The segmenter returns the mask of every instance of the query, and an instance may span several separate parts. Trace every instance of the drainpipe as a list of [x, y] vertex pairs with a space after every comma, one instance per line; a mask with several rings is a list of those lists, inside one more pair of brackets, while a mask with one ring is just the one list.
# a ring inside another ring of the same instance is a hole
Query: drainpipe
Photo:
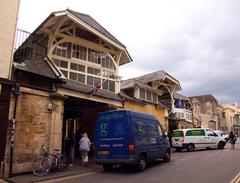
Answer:
[[9, 177], [12, 177], [12, 173], [13, 159], [13, 151], [14, 147], [15, 133], [15, 127], [16, 117], [17, 105], [18, 97], [21, 93], [19, 91], [20, 87], [19, 83], [16, 83], [15, 86], [13, 93], [14, 95], [14, 108], [13, 115], [12, 124], [12, 128], [10, 130], [11, 134], [10, 139], [11, 140], [10, 145], [10, 161], [9, 165], [10, 163], [9, 170]]

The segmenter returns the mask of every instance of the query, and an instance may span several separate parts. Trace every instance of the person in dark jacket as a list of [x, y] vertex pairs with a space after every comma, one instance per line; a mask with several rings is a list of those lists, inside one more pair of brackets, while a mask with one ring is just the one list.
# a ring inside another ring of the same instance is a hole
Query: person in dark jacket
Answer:
[[235, 143], [237, 139], [233, 132], [231, 131], [229, 135], [229, 141], [231, 144], [231, 149], [235, 149]]
[[68, 136], [66, 141], [66, 145], [67, 157], [69, 162], [69, 166], [73, 166], [73, 164], [75, 156], [75, 151], [74, 153], [75, 149], [74, 150], [75, 146], [75, 134], [71, 131]]

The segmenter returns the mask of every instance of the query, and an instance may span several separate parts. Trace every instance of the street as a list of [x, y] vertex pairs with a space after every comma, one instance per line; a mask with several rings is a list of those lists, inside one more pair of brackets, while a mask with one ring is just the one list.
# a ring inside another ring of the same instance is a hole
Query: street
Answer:
[[213, 149], [207, 150], [197, 150], [193, 152], [173, 152], [171, 162], [167, 163], [163, 163], [162, 161], [153, 162], [149, 164], [148, 169], [144, 172], [139, 173], [131, 169], [122, 167], [117, 167], [111, 171], [106, 171], [100, 170], [87, 173], [83, 174], [64, 177], [57, 179], [45, 181], [46, 182], [67, 182], [72, 183], [76, 182], [87, 183], [113, 183], [111, 182], [120, 183], [128, 183], [132, 182], [143, 183], [148, 182], [155, 183], [165, 183], [163, 182], [172, 183], [227, 183], [231, 182], [234, 178], [240, 171], [240, 145], [238, 141], [235, 150], [230, 150], [230, 146], [228, 143], [224, 150]]

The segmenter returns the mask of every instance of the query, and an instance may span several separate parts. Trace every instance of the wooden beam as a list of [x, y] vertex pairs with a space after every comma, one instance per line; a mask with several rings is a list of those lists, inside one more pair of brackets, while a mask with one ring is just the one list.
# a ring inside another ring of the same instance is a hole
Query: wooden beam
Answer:
[[62, 33], [58, 33], [59, 36], [64, 38], [69, 41], [75, 43], [79, 43], [80, 45], [85, 46], [89, 48], [93, 49], [97, 51], [101, 51], [100, 52], [102, 51], [106, 53], [109, 53], [116, 54], [116, 51], [106, 48], [101, 45], [87, 40], [79, 37], [72, 37], [68, 35]]
[[90, 26], [86, 23], [77, 17], [70, 13], [68, 13], [68, 16], [73, 20], [87, 29], [91, 32], [93, 33], [104, 40], [105, 40], [114, 46], [121, 50], [125, 50], [125, 48], [112, 40], [103, 34], [92, 27]]

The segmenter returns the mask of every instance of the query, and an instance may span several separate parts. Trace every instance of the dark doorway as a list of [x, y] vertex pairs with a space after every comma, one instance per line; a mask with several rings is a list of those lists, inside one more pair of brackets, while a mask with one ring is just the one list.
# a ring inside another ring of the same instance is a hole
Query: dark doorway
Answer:
[[[82, 134], [85, 132], [87, 133], [89, 138], [92, 143], [93, 141], [94, 135], [94, 131], [96, 118], [99, 112], [102, 112], [110, 110], [109, 105], [104, 103], [96, 102], [88, 100], [71, 97], [69, 97], [65, 102], [64, 106], [64, 110], [63, 131], [63, 150], [67, 155], [68, 153], [66, 147], [65, 149], [66, 140], [69, 135], [71, 132], [74, 134], [75, 148], [75, 158], [79, 158], [80, 157], [79, 150], [79, 144], [78, 144]], [[92, 151], [91, 150], [90, 155], [91, 156], [92, 155]]]
[[169, 132], [172, 133], [173, 131], [173, 130], [177, 129], [177, 124], [175, 120], [171, 118], [169, 118]]
[[6, 144], [6, 141], [8, 129], [8, 118], [9, 114], [10, 98], [11, 90], [12, 86], [10, 85], [4, 84], [0, 84], [0, 161], [2, 161], [4, 160], [4, 156]]

